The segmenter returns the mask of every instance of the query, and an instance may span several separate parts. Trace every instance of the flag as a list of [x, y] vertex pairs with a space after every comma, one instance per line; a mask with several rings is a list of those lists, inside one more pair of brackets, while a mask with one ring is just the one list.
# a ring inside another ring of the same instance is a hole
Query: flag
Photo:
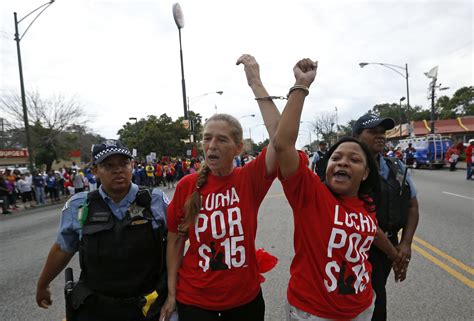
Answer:
[[437, 78], [438, 70], [438, 66], [433, 67], [430, 71], [423, 73], [429, 78]]

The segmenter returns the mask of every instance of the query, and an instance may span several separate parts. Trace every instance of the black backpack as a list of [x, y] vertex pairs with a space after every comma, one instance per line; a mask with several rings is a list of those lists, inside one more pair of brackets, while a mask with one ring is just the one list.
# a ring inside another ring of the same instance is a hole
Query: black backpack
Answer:
[[399, 164], [400, 160], [392, 157], [384, 157], [384, 159], [389, 168], [389, 174], [387, 180], [380, 176], [380, 193], [375, 196], [377, 210], [377, 214], [376, 214], [379, 226], [385, 231], [389, 231], [395, 233], [406, 226], [411, 198], [411, 189], [406, 179], [407, 173], [407, 167], [403, 172]]

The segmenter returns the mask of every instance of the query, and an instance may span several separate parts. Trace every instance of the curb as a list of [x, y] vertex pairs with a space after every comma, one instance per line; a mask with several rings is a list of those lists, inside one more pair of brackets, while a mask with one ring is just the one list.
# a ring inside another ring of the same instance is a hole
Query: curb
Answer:
[[66, 198], [65, 198], [54, 204], [48, 203], [44, 205], [37, 205], [36, 207], [32, 208], [30, 207], [26, 209], [22, 206], [22, 202], [17, 202], [17, 206], [18, 204], [20, 209], [14, 210], [8, 209], [12, 213], [10, 214], [1, 214], [0, 212], [0, 217], [12, 217], [18, 214], [25, 214], [38, 212], [44, 209], [49, 208], [60, 207], [64, 206], [64, 205], [69, 198], [70, 197]]

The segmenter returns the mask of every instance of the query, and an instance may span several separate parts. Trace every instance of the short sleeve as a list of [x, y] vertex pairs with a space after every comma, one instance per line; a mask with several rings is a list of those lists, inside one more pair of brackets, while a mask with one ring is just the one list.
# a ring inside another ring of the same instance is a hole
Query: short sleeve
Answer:
[[64, 252], [75, 253], [79, 248], [79, 242], [81, 234], [81, 228], [79, 222], [77, 218], [78, 212], [80, 207], [87, 198], [87, 192], [75, 194], [70, 200], [68, 200], [65, 204], [62, 210], [61, 218], [60, 219], [59, 230], [57, 235], [56, 242]]
[[280, 170], [278, 170], [278, 177], [282, 183], [285, 195], [293, 209], [304, 207], [306, 203], [313, 202], [316, 196], [315, 191], [323, 186], [319, 177], [310, 170], [308, 166], [308, 160], [304, 152], [298, 150], [299, 157], [300, 159], [299, 166], [296, 172], [286, 178], [282, 178]]
[[[411, 198], [415, 198], [417, 196], [417, 192], [413, 182], [411, 176], [409, 172], [407, 172], [407, 174], [406, 178], [407, 182], [410, 187], [411, 194]], [[402, 162], [398, 162], [400, 170], [403, 174], [405, 172], [406, 168], [405, 164]]]
[[157, 220], [158, 221], [162, 222], [166, 227], [166, 215], [168, 206], [170, 202], [166, 194], [157, 188], [154, 188], [152, 192], [152, 200], [151, 207], [152, 213]]
[[175, 233], [179, 232], [178, 231], [178, 226], [181, 222], [184, 217], [183, 207], [184, 205], [184, 201], [187, 196], [182, 194], [185, 192], [183, 185], [187, 177], [185, 178], [179, 181], [176, 187], [176, 189], [172, 199], [167, 209], [167, 223], [168, 231]]
[[252, 187], [253, 195], [255, 195], [257, 202], [261, 202], [265, 196], [267, 192], [277, 175], [277, 170], [276, 172], [266, 176], [266, 156], [267, 148], [265, 147], [255, 160], [247, 164], [242, 168], [241, 173], [248, 179], [249, 183]]

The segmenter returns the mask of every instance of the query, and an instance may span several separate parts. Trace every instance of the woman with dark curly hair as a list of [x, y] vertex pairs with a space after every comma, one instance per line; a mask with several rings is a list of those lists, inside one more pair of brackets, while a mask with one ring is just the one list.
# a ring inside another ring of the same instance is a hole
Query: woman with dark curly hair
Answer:
[[291, 275], [287, 293], [287, 320], [370, 320], [373, 312], [374, 300], [370, 277], [371, 266], [368, 260], [368, 251], [374, 241], [392, 258], [397, 259], [397, 251], [378, 227], [375, 215], [375, 205], [368, 195], [378, 184], [378, 173], [375, 161], [366, 145], [353, 138], [343, 138], [330, 148], [327, 154], [328, 163], [322, 181], [308, 166], [308, 160], [305, 154], [296, 150], [295, 145], [298, 134], [303, 103], [316, 74], [317, 64], [309, 59], [303, 59], [298, 62], [293, 69], [297, 83], [289, 91], [288, 102], [282, 114], [273, 142], [279, 167], [279, 176], [286, 196], [292, 208], [295, 228], [294, 233], [294, 243], [295, 253], [290, 270]]

